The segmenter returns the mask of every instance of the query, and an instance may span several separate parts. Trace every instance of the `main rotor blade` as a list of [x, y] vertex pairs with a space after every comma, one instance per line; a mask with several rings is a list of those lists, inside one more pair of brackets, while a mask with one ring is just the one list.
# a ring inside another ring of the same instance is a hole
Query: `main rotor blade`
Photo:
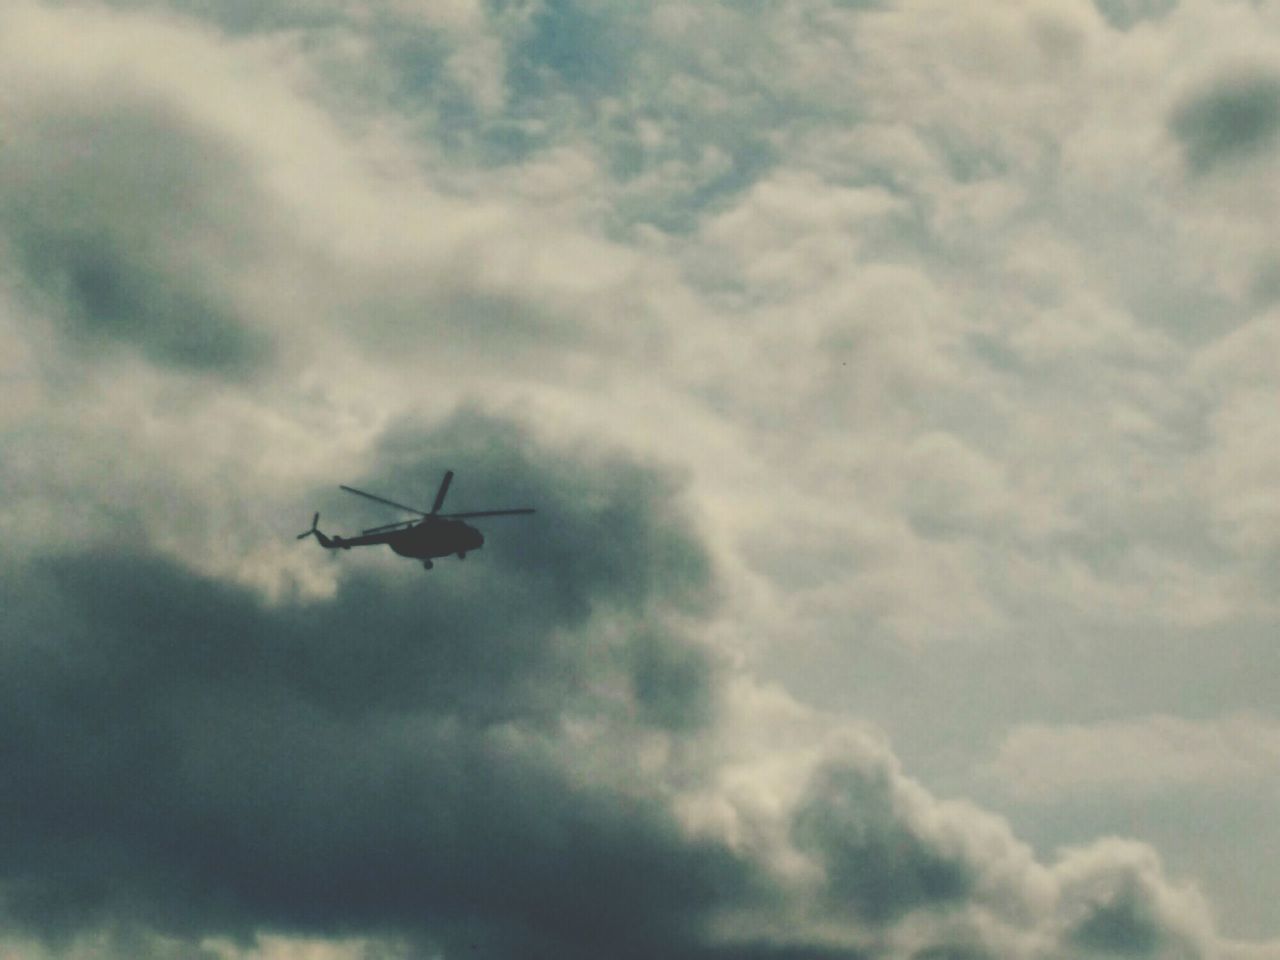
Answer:
[[389, 531], [402, 528], [407, 528], [415, 525], [421, 521], [415, 520], [407, 520], [368, 529], [362, 531], [362, 535], [366, 535]]
[[437, 514], [444, 501], [454, 474], [452, 470], [448, 470], [445, 474], [430, 512], [432, 515]]
[[380, 503], [423, 516], [428, 516], [427, 512], [422, 511], [419, 509], [391, 501], [385, 498], [344, 485], [339, 486], [343, 490]]
[[443, 514], [437, 515], [446, 519], [463, 518], [468, 518], [490, 516], [502, 516], [509, 515], [532, 514], [536, 512], [534, 508], [515, 508], [510, 509]]

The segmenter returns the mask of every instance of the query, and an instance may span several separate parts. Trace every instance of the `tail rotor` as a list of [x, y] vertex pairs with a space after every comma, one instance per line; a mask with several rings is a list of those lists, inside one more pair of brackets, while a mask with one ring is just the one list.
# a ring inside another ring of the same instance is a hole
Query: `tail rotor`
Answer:
[[313, 535], [318, 535], [318, 523], [319, 513], [317, 512], [313, 515], [313, 520], [310, 528], [306, 531], [298, 535], [296, 539], [301, 540]]

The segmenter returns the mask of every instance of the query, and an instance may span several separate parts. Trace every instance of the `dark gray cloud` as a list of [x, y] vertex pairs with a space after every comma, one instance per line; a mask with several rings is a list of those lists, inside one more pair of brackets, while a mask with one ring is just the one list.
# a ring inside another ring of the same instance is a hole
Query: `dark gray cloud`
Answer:
[[1250, 156], [1275, 143], [1280, 130], [1280, 77], [1266, 72], [1222, 78], [1194, 93], [1176, 110], [1171, 119], [1171, 129], [1184, 148], [1190, 168], [1197, 173], [1205, 173], [1224, 163]]
[[615, 729], [688, 730], [710, 716], [713, 669], [707, 654], [664, 625], [664, 613], [686, 616], [704, 606], [710, 566], [670, 500], [675, 486], [653, 471], [610, 456], [591, 463], [539, 449], [515, 427], [472, 412], [426, 434], [404, 427], [388, 438], [379, 484], [413, 478], [411, 489], [445, 463], [458, 470], [457, 509], [518, 495], [538, 505], [537, 526], [511, 528], [468, 563], [404, 578], [378, 566], [349, 570], [329, 600], [266, 603], [253, 593], [193, 573], [147, 550], [99, 546], [78, 554], [36, 558], [3, 578], [5, 621], [0, 670], [0, 763], [4, 777], [1, 884], [10, 918], [47, 934], [122, 918], [191, 934], [278, 928], [324, 933], [393, 930], [441, 943], [476, 942], [481, 956], [652, 955], [653, 949], [692, 949], [702, 914], [759, 888], [757, 870], [717, 843], [687, 840], [660, 799], [622, 792], [573, 775], [559, 723], [607, 719]]
[[992, 955], [988, 952], [978, 948], [963, 946], [942, 945], [926, 948], [914, 954], [911, 960], [992, 960]]
[[1178, 7], [1178, 0], [1094, 0], [1095, 6], [1111, 25], [1119, 29], [1126, 30], [1146, 21], [1156, 20], [1166, 16]]
[[863, 960], [873, 954], [854, 947], [827, 946], [817, 943], [798, 940], [792, 943], [782, 942], [764, 942], [742, 943], [710, 951], [707, 956], [716, 960]]
[[240, 376], [261, 363], [270, 353], [270, 339], [253, 325], [238, 304], [233, 280], [262, 250], [261, 216], [252, 212], [258, 198], [245, 159], [221, 139], [186, 120], [176, 108], [157, 99], [120, 91], [55, 96], [11, 124], [0, 160], [0, 229], [29, 308], [47, 313], [75, 345], [94, 352], [111, 343], [132, 345], [155, 363]]
[[1197, 958], [1205, 955], [1204, 945], [1194, 933], [1194, 920], [1177, 916], [1167, 897], [1150, 875], [1121, 856], [1101, 870], [1071, 898], [1079, 901], [1068, 910], [1075, 915], [1064, 935], [1064, 944], [1088, 956]]
[[894, 921], [914, 909], [963, 901], [973, 889], [973, 872], [961, 858], [944, 854], [936, 845], [918, 834], [908, 820], [894, 808], [893, 784], [887, 768], [862, 769], [848, 764], [834, 764], [818, 772], [795, 816], [794, 830], [798, 847], [813, 852], [826, 867], [829, 895], [834, 902], [877, 924]]
[[1086, 916], [1074, 926], [1069, 935], [1070, 942], [1086, 950], [1111, 955], [1144, 957], [1154, 955], [1162, 945], [1162, 931], [1158, 916], [1135, 885], [1130, 885], [1106, 902], [1094, 904]]
[[413, 490], [429, 501], [446, 467], [457, 473], [447, 501], [450, 510], [461, 511], [504, 505], [535, 505], [537, 520], [489, 520], [482, 525], [496, 534], [485, 549], [504, 570], [543, 581], [564, 606], [581, 610], [588, 594], [597, 594], [613, 603], [637, 609], [655, 595], [688, 612], [706, 611], [715, 598], [712, 571], [695, 526], [678, 502], [680, 483], [675, 476], [615, 453], [584, 449], [561, 456], [541, 451], [527, 429], [512, 421], [494, 418], [474, 408], [465, 408], [430, 429], [409, 420], [390, 428], [380, 443], [376, 472], [361, 481], [399, 491], [405, 499]]
[[[52, 942], [102, 928], [158, 932], [192, 944], [211, 934], [247, 941], [264, 930], [323, 937], [407, 938], [417, 951], [484, 957], [858, 958], [893, 955], [895, 930], [916, 923], [909, 955], [981, 958], [990, 932], [962, 921], [973, 904], [1036, 927], [1047, 919], [1017, 905], [1019, 860], [1002, 859], [1002, 841], [965, 842], [971, 813], [942, 813], [924, 793], [907, 788], [890, 755], [854, 745], [825, 752], [794, 806], [780, 812], [795, 852], [822, 868], [813, 890], [780, 877], [764, 848], [686, 831], [668, 793], [679, 779], [714, 790], [716, 762], [645, 776], [626, 770], [643, 738], [661, 737], [695, 752], [713, 742], [724, 675], [715, 658], [685, 631], [716, 606], [716, 578], [672, 474], [598, 447], [546, 445], [524, 426], [471, 407], [433, 425], [404, 421], [385, 433], [356, 483], [408, 502], [429, 501], [441, 469], [455, 469], [450, 510], [532, 503], [535, 517], [490, 522], [485, 550], [426, 574], [399, 557], [342, 555], [334, 595], [267, 600], [248, 589], [201, 575], [143, 545], [106, 545], [9, 564], [1, 581], [0, 772], [11, 786], [0, 798], [0, 899], [6, 924]], [[1164, 914], [1149, 910], [1161, 882], [1147, 870], [1131, 898], [1102, 858], [1083, 869], [1064, 946], [1085, 951], [1181, 943]], [[367, 503], [338, 494], [322, 505], [335, 522], [360, 526]], [[602, 770], [583, 753], [611, 753]]]
[[[629, 747], [654, 735], [696, 750], [699, 733], [712, 733], [722, 678], [714, 658], [680, 627], [714, 609], [715, 576], [671, 474], [595, 447], [546, 446], [520, 425], [470, 408], [434, 426], [404, 422], [386, 433], [357, 483], [409, 502], [429, 500], [441, 468], [456, 470], [450, 510], [532, 503], [536, 517], [493, 522], [484, 551], [426, 574], [388, 552], [367, 562], [344, 553], [334, 595], [268, 602], [252, 591], [199, 574], [143, 546], [103, 545], [8, 565], [0, 582], [0, 774], [10, 786], [0, 797], [0, 896], [8, 925], [50, 939], [119, 924], [196, 941], [210, 933], [248, 939], [259, 932], [406, 937], [426, 952], [487, 957], [854, 958], [897, 955], [884, 943], [901, 926], [919, 925], [910, 951], [929, 957], [981, 957], [985, 926], [945, 925], [978, 904], [1020, 926], [1066, 931], [1065, 948], [1082, 951], [1190, 944], [1157, 902], [1163, 880], [1148, 867], [1132, 897], [1105, 855], [1082, 868], [1068, 924], [1018, 904], [1029, 863], [1000, 852], [1006, 841], [964, 841], [971, 813], [942, 813], [918, 789], [910, 798], [889, 755], [834, 751], [783, 816], [796, 852], [823, 869], [812, 890], [780, 878], [763, 848], [688, 834], [670, 804], [671, 772], [643, 784]], [[343, 497], [324, 507], [346, 523], [358, 518], [364, 502]], [[714, 761], [678, 773], [709, 787], [718, 772]], [[763, 917], [759, 928], [717, 924], [725, 916]], [[602, 775], [582, 752], [615, 752]]]

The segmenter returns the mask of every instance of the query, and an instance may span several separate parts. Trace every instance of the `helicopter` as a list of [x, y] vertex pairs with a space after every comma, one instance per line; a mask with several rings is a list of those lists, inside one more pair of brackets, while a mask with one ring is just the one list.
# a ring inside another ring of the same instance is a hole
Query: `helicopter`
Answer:
[[297, 536], [299, 541], [313, 535], [324, 549], [349, 549], [356, 546], [386, 544], [398, 555], [422, 560], [423, 568], [429, 570], [433, 568], [433, 559], [456, 555], [459, 560], [464, 559], [469, 551], [480, 549], [484, 543], [484, 537], [477, 529], [464, 522], [463, 518], [533, 514], [534, 508], [518, 508], [445, 514], [439, 512], [454, 476], [450, 469], [444, 475], [431, 509], [423, 511], [356, 488], [340, 484], [340, 489], [387, 506], [418, 515], [418, 519], [405, 520], [365, 530], [356, 537], [328, 536], [318, 529], [319, 512], [315, 513], [310, 529]]

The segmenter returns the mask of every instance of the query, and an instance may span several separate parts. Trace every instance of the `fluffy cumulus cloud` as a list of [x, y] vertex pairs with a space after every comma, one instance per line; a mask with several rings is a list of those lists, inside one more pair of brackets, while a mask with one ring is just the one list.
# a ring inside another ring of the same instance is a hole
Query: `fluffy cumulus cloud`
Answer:
[[[687, 2], [17, 0], [0, 14], [0, 625], [0, 953], [51, 960], [101, 956], [233, 960], [600, 957], [921, 959], [1277, 958], [1274, 792], [1280, 559], [1276, 174], [1280, 145], [1280, 20], [1268, 6], [1233, 0]], [[424, 505], [445, 469], [455, 470], [449, 510], [536, 506], [535, 516], [483, 519], [484, 549], [426, 571], [383, 550], [322, 551], [293, 539], [315, 509], [325, 532], [347, 533], [394, 518], [337, 483]]]

